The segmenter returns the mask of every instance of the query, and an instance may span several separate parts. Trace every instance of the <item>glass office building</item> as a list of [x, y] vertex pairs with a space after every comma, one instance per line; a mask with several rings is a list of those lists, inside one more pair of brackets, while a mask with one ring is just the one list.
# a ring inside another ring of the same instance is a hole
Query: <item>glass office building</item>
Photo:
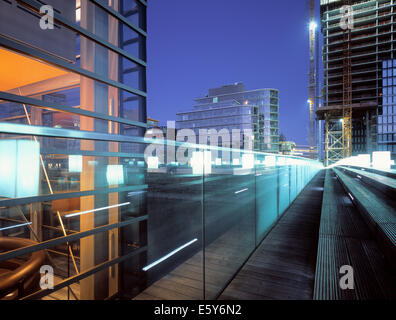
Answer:
[[273, 153], [278, 153], [279, 149], [279, 94], [278, 90], [272, 89], [264, 89], [247, 91], [245, 86], [241, 82], [236, 84], [223, 86], [219, 88], [210, 89], [207, 96], [195, 100], [196, 104], [193, 111], [187, 112], [182, 112], [177, 114], [177, 129], [181, 129], [185, 128], [194, 130], [198, 134], [199, 129], [214, 129], [218, 131], [226, 129], [230, 132], [234, 129], [249, 130], [253, 133], [254, 139], [254, 150]]
[[396, 60], [388, 60], [382, 62], [382, 83], [383, 81], [382, 90], [382, 101], [383, 99], [382, 115], [378, 116], [378, 151], [390, 151], [394, 159], [396, 155]]
[[[48, 8], [40, 13], [43, 2], [34, 0], [24, 1], [7, 0], [0, 3], [0, 252], [7, 250], [0, 257], [0, 298], [11, 299], [27, 296], [37, 289], [38, 263], [52, 266], [57, 290], [46, 298], [67, 299], [104, 299], [116, 296], [134, 296], [145, 276], [141, 268], [146, 262], [146, 248], [147, 240], [146, 225], [144, 165], [141, 157], [142, 147], [138, 137], [143, 136], [146, 126], [146, 1], [132, 0], [47, 0]], [[7, 277], [7, 272], [16, 272], [26, 266], [25, 256], [30, 254], [29, 267], [23, 278]], [[43, 297], [49, 292], [39, 291]]]

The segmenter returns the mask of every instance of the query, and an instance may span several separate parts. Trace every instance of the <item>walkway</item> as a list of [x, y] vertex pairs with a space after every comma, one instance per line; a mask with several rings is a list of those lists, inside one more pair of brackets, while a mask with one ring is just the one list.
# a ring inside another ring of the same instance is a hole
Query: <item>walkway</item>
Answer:
[[276, 299], [286, 300], [291, 299], [312, 299], [313, 295], [318, 236], [320, 223], [322, 201], [325, 171], [321, 171], [308, 185], [297, 198], [277, 224], [245, 265], [222, 294], [219, 299], [249, 299], [253, 300]]

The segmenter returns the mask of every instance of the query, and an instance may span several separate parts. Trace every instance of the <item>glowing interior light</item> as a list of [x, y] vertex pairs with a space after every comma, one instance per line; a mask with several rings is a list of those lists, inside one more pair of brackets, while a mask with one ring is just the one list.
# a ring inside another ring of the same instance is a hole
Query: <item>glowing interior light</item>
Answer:
[[25, 223], [11, 226], [2, 228], [0, 228], [0, 231], [7, 230], [11, 229], [25, 226], [30, 225], [33, 223], [31, 222], [27, 223]]
[[191, 161], [191, 165], [193, 170], [193, 175], [211, 174], [212, 168], [211, 153], [210, 151], [206, 151], [202, 152], [202, 151], [193, 152], [193, 153]]
[[394, 164], [394, 161], [391, 160], [391, 152], [387, 151], [382, 151], [380, 152], [373, 152], [372, 157], [372, 164], [373, 168], [381, 170], [390, 170], [392, 165]]
[[68, 165], [69, 171], [69, 172], [74, 173], [82, 173], [83, 159], [81, 155], [69, 155], [69, 160], [68, 158], [69, 167]]
[[364, 167], [370, 167], [371, 161], [371, 155], [369, 154], [362, 154], [358, 155], [356, 160], [357, 164], [357, 166]]
[[279, 157], [277, 160], [277, 165], [286, 165], [286, 159], [282, 157]]
[[248, 191], [248, 188], [246, 188], [235, 192], [235, 194], [237, 194]]
[[237, 157], [235, 160], [234, 158], [232, 162], [233, 166], [239, 166], [240, 165], [240, 161]]
[[276, 166], [276, 157], [274, 156], [266, 156], [265, 159], [265, 165], [268, 166]]
[[207, 174], [211, 174], [212, 172], [212, 155], [211, 151], [204, 151], [204, 173]]
[[242, 157], [242, 168], [245, 169], [253, 169], [254, 167], [254, 155], [252, 154], [243, 154]]
[[159, 167], [159, 158], [157, 157], [148, 157], [147, 159], [147, 163], [148, 169], [158, 169]]
[[215, 163], [216, 166], [221, 166], [222, 164], [222, 159], [220, 158], [216, 158]]
[[108, 164], [106, 173], [107, 183], [110, 185], [119, 185], [124, 184], [124, 180], [123, 165], [109, 165]]
[[81, 20], [81, 8], [77, 8], [79, 9], [76, 9], [76, 22], [80, 22]]
[[105, 207], [89, 210], [76, 213], [65, 215], [66, 218], [69, 218], [82, 215], [89, 213], [101, 211], [109, 209], [114, 208], [125, 206], [130, 204], [130, 202], [125, 202], [127, 203], [118, 204]]
[[192, 157], [190, 161], [193, 173], [195, 175], [203, 174], [203, 157], [201, 152], [193, 152]]
[[197, 239], [196, 238], [191, 241], [183, 245], [172, 251], [163, 257], [148, 265], [143, 268], [143, 271], [146, 271], [150, 269], [164, 261], [178, 252], [189, 246], [199, 240]]
[[7, 140], [3, 141], [0, 141], [0, 196], [10, 198], [28, 197], [33, 196], [38, 196], [39, 192], [40, 166], [40, 145], [38, 142], [27, 140]]

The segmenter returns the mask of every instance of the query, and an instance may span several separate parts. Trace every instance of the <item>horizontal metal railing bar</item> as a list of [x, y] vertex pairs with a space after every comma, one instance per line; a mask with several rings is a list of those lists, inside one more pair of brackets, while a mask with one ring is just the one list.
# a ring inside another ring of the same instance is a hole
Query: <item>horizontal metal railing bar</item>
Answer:
[[83, 238], [108, 231], [114, 229], [118, 229], [126, 226], [132, 224], [142, 221], [147, 220], [148, 216], [146, 215], [120, 222], [99, 227], [65, 236], [45, 241], [29, 246], [8, 251], [4, 253], [0, 253], [0, 262], [18, 257], [24, 255], [43, 250], [53, 247], [57, 245], [75, 241], [79, 240]]
[[71, 150], [51, 149], [41, 149], [39, 154], [46, 155], [77, 155], [88, 156], [109, 157], [131, 158], [137, 158], [141, 159], [144, 158], [144, 154], [129, 153], [117, 152], [104, 152], [85, 150]]
[[110, 79], [100, 76], [93, 72], [84, 69], [78, 66], [68, 62], [49, 54], [11, 39], [4, 36], [0, 34], [0, 45], [8, 49], [25, 54], [44, 61], [48, 63], [56, 66], [66, 70], [74, 72], [78, 74], [103, 83], [126, 91], [143, 97], [147, 97], [147, 93]]
[[192, 148], [210, 150], [220, 150], [234, 152], [239, 152], [260, 155], [268, 155], [293, 159], [300, 159], [306, 161], [311, 161], [305, 158], [293, 156], [276, 155], [268, 153], [247, 150], [237, 149], [207, 145], [202, 145], [171, 140], [155, 139], [119, 135], [115, 135], [78, 130], [62, 129], [29, 125], [8, 123], [0, 122], [0, 133], [3, 133], [19, 135], [30, 135], [51, 137], [60, 138], [96, 140], [111, 142], [124, 142], [128, 143], [151, 144], [174, 146], [178, 146], [186, 148]]
[[134, 25], [125, 17], [121, 14], [115, 10], [108, 6], [103, 4], [96, 0], [89, 0], [93, 3], [100, 7], [108, 13], [122, 22], [141, 35], [147, 37], [147, 32], [139, 27], [138, 27]]
[[2, 200], [0, 200], [0, 207], [9, 207], [26, 204], [40, 202], [44, 202], [63, 199], [67, 199], [85, 196], [114, 193], [119, 192], [137, 191], [146, 190], [148, 187], [148, 185], [136, 185], [134, 186], [129, 186], [114, 188], [98, 188], [93, 190], [81, 191], [62, 193], [58, 193], [36, 196], [21, 198], [17, 198]]
[[110, 134], [80, 130], [46, 127], [31, 125], [19, 124], [4, 122], [0, 122], [0, 133], [14, 134], [19, 135], [30, 135], [52, 137], [70, 139], [96, 140], [112, 142], [138, 143], [142, 144], [146, 143], [143, 138], [134, 136], [130, 136]]
[[[145, 67], [148, 66], [146, 62], [138, 58], [131, 55], [126, 51], [114, 45], [100, 37], [89, 31], [88, 31], [77, 24], [69, 21], [54, 11], [54, 20], [61, 24], [95, 42], [95, 43], [99, 44], [116, 53], [131, 61], [141, 65]], [[33, 0], [17, 0], [20, 2], [39, 11], [40, 9], [40, 5], [36, 4]]]
[[92, 267], [87, 270], [76, 275], [70, 277], [64, 280], [57, 284], [55, 284], [53, 289], [42, 289], [37, 292], [31, 294], [22, 298], [21, 300], [26, 300], [39, 299], [72, 284], [96, 273], [100, 271], [108, 268], [116, 264], [120, 263], [141, 253], [147, 251], [147, 246], [136, 249], [129, 253], [123, 256], [101, 263], [96, 266]]
[[98, 113], [92, 111], [86, 110], [79, 108], [75, 108], [50, 102], [13, 94], [2, 91], [0, 91], [0, 100], [2, 100], [24, 104], [33, 106], [43, 108], [70, 113], [83, 116], [120, 123], [129, 125], [133, 126], [137, 126], [147, 128], [147, 124], [136, 121], [130, 120], [123, 118], [116, 117]]

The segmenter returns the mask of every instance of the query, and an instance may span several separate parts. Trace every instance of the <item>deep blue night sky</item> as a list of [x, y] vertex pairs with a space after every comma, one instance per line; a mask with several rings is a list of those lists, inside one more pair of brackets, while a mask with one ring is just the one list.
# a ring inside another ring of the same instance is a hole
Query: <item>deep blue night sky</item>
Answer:
[[308, 25], [309, 18], [308, 1], [302, 0], [286, 0], [280, 1], [256, 0], [150, 0], [148, 9], [148, 116], [160, 120], [163, 125], [168, 120], [175, 120], [176, 112], [192, 109], [194, 98], [207, 94], [207, 89], [236, 82], [243, 82], [249, 90], [264, 88], [275, 88], [280, 90], [280, 131], [286, 135], [287, 139], [295, 141], [300, 145], [308, 145], [308, 109], [307, 105], [309, 56]]

